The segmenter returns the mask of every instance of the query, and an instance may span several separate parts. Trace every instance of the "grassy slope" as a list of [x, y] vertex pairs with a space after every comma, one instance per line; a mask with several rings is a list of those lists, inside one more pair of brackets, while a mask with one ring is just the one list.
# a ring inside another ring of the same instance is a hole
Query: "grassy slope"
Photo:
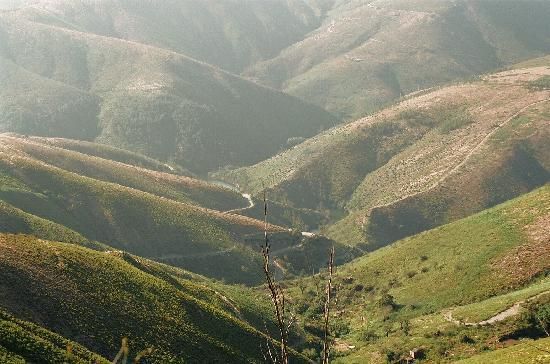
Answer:
[[[38, 322], [69, 339], [75, 340], [100, 353], [111, 356], [118, 351], [118, 345], [122, 336], [129, 336], [132, 355], [143, 348], [152, 347], [156, 349], [150, 360], [155, 363], [200, 361], [215, 362], [226, 362], [261, 361], [260, 345], [266, 339], [244, 320], [250, 311], [232, 299], [232, 294], [249, 295], [251, 303], [255, 295], [250, 291], [241, 290], [225, 292], [220, 287], [203, 280], [198, 281], [183, 272], [138, 258], [125, 255], [97, 252], [72, 245], [50, 242], [23, 235], [1, 235], [0, 280], [3, 294], [0, 301], [0, 305], [19, 317]], [[267, 307], [256, 303], [254, 314], [257, 322]], [[23, 284], [28, 288], [24, 291], [20, 289]]]
[[[216, 68], [171, 51], [121, 39], [87, 33], [44, 22], [39, 19], [52, 15], [44, 10], [32, 9], [1, 13], [0, 18], [1, 55], [23, 71], [11, 73], [11, 83], [22, 86], [4, 89], [5, 96], [2, 101], [10, 112], [3, 115], [3, 130], [46, 136], [67, 136], [58, 130], [63, 126], [77, 131], [73, 138], [89, 140], [96, 139], [102, 142], [184, 166], [195, 172], [203, 173], [230, 164], [242, 165], [256, 162], [276, 152], [291, 137], [306, 137], [331, 124], [333, 117], [320, 108], [308, 105], [297, 99], [255, 84]], [[85, 125], [94, 128], [93, 133], [82, 129], [68, 120], [81, 120], [82, 107], [74, 107], [64, 92], [51, 93], [48, 83], [55, 82], [75, 91], [71, 96], [78, 95], [78, 90], [94, 97], [96, 109], [86, 113], [93, 119]], [[58, 128], [41, 129], [30, 122], [42, 115], [52, 115], [61, 121]], [[31, 102], [42, 95], [49, 102], [41, 104]], [[30, 90], [36, 95], [31, 100], [23, 97]], [[28, 46], [37, 43], [40, 47]]]
[[[253, 166], [220, 173], [219, 177], [239, 184], [243, 190], [258, 194], [264, 184], [269, 188], [272, 199], [290, 203], [297, 207], [338, 210], [345, 208], [350, 215], [329, 229], [330, 237], [354, 245], [368, 240], [372, 248], [481, 210], [532, 189], [548, 180], [547, 118], [550, 103], [540, 103], [530, 108], [525, 106], [550, 98], [548, 90], [530, 86], [548, 73], [548, 67], [540, 67], [502, 72], [473, 83], [454, 86], [410, 96], [399, 104], [371, 116], [327, 131], [265, 161]], [[368, 224], [375, 218], [378, 226]], [[373, 216], [370, 210], [379, 206]]]
[[460, 78], [468, 77], [528, 58], [550, 52], [550, 30], [545, 23], [550, 13], [550, 6], [545, 1], [511, 2], [466, 0], [452, 3], [428, 0], [403, 1], [399, 0], [363, 2], [333, 2], [321, 26], [300, 41], [284, 50], [274, 58], [253, 66], [244, 74], [273, 86], [350, 118], [360, 117], [408, 93]]
[[[497, 338], [513, 330], [514, 324], [490, 326], [485, 328], [458, 328], [442, 319], [450, 307], [459, 320], [470, 312], [484, 311], [484, 316], [492, 316], [515, 303], [548, 290], [550, 266], [550, 253], [547, 242], [550, 205], [550, 186], [547, 185], [528, 194], [478, 214], [397, 242], [338, 268], [335, 282], [337, 301], [334, 308], [337, 319], [336, 327], [348, 329], [337, 334], [338, 340], [357, 346], [355, 351], [344, 351], [339, 362], [359, 363], [370, 357], [373, 363], [384, 362], [380, 353], [387, 349], [403, 352], [414, 347], [425, 347], [430, 362], [450, 361], [454, 357], [470, 356], [480, 351], [500, 347]], [[292, 294], [298, 306], [305, 305], [306, 318], [316, 304], [309, 291], [315, 292], [315, 278], [298, 284], [306, 287], [303, 294], [295, 288]], [[380, 305], [380, 300], [385, 293], [394, 296], [395, 309]], [[404, 321], [409, 321], [410, 333], [405, 335], [399, 325]], [[461, 342], [463, 334], [475, 339], [471, 345]], [[456, 305], [467, 305], [455, 309]]]
[[[508, 267], [503, 259], [517, 247], [529, 241], [529, 226], [540, 220], [548, 222], [548, 210], [550, 206], [550, 186], [547, 185], [533, 192], [481, 213], [403, 240], [367, 255], [341, 269], [342, 275], [349, 273], [360, 281], [380, 287], [387, 286], [401, 304], [414, 304], [425, 310], [438, 309], [449, 306], [477, 301], [514, 288], [520, 287], [549, 268], [548, 262], [541, 258], [532, 270]], [[547, 254], [543, 242], [538, 246], [533, 246], [542, 254]], [[417, 273], [412, 278], [407, 277], [408, 271]], [[400, 282], [393, 287], [388, 283], [393, 280]], [[429, 268], [426, 272], [421, 272], [423, 267]], [[455, 292], [461, 292], [459, 297]]]

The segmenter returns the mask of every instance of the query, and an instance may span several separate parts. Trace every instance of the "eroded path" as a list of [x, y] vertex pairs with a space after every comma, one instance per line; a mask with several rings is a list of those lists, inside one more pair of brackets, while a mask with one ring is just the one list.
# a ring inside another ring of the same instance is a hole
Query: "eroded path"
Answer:
[[550, 293], [550, 290], [538, 294], [527, 299], [516, 302], [515, 304], [507, 309], [496, 314], [488, 319], [477, 322], [466, 322], [457, 319], [452, 316], [453, 311], [449, 310], [443, 313], [443, 315], [446, 321], [453, 323], [457, 325], [470, 326], [480, 326], [491, 325], [505, 320], [509, 318], [517, 315], [521, 313], [522, 309], [522, 305], [538, 298], [542, 296]]

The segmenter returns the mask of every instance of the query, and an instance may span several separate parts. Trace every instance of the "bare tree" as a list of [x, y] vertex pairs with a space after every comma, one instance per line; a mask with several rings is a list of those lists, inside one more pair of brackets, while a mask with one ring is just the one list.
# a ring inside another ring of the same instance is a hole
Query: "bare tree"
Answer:
[[328, 276], [326, 288], [326, 298], [324, 308], [324, 334], [323, 349], [322, 364], [329, 364], [330, 348], [331, 341], [330, 334], [330, 330], [329, 326], [330, 320], [330, 307], [332, 291], [332, 279], [334, 267], [334, 255], [335, 251], [333, 246], [330, 251], [329, 255], [328, 270]]
[[[270, 244], [268, 234], [268, 208], [265, 190], [263, 194], [264, 210], [264, 244], [262, 248], [263, 264], [263, 269], [267, 285], [274, 308], [277, 326], [279, 330], [280, 346], [278, 354], [272, 347], [269, 337], [267, 340], [265, 350], [263, 351], [264, 359], [272, 363], [281, 364], [288, 364], [289, 349], [288, 344], [289, 331], [294, 321], [294, 317], [289, 315], [286, 305], [284, 289], [275, 280], [270, 268]], [[334, 259], [335, 251], [334, 246], [329, 250], [328, 275], [326, 289], [326, 298], [324, 308], [324, 331], [322, 361], [323, 364], [329, 363], [331, 341], [330, 328], [330, 309], [332, 294], [332, 281], [334, 270]]]
[[266, 352], [264, 354], [264, 358], [274, 363], [288, 364], [288, 336], [290, 327], [292, 324], [292, 317], [287, 324], [287, 311], [284, 292], [280, 284], [276, 283], [270, 268], [270, 245], [268, 235], [268, 223], [267, 219], [268, 209], [266, 195], [264, 190], [263, 200], [264, 202], [264, 246], [262, 247], [263, 263], [263, 269], [267, 285], [275, 311], [276, 318], [280, 339], [280, 351], [278, 355], [271, 350], [269, 341], [268, 339]]

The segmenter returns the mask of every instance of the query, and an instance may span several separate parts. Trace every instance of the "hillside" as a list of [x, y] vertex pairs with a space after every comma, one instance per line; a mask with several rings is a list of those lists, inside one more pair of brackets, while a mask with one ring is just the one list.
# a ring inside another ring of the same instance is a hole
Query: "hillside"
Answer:
[[526, 342], [507, 348], [484, 354], [458, 362], [464, 364], [482, 364], [489, 363], [512, 364], [520, 362], [529, 363], [527, 362], [536, 363], [543, 362], [547, 360], [550, 355], [546, 353], [550, 348], [550, 339], [546, 338], [533, 342]]
[[327, 229], [329, 235], [337, 240], [373, 249], [404, 237], [466, 216], [517, 196], [549, 181], [550, 152], [548, 148], [548, 116], [550, 112], [550, 90], [545, 83], [550, 74], [547, 59], [540, 59], [537, 67], [514, 69], [486, 76], [477, 81], [410, 95], [399, 103], [370, 116], [329, 130], [265, 161], [253, 166], [220, 173], [216, 176], [239, 185], [244, 190], [256, 195], [266, 185], [272, 198], [296, 207], [315, 209], [331, 215], [333, 221], [344, 214], [348, 216]]
[[[234, 191], [188, 177], [148, 170], [140, 167], [104, 159], [54, 146], [45, 139], [2, 135], [0, 139], [0, 173], [2, 184], [0, 191], [2, 231], [31, 233], [46, 239], [59, 240], [102, 249], [119, 249], [230, 282], [256, 284], [262, 281], [260, 246], [263, 240], [263, 221], [223, 211], [246, 206], [247, 201]], [[310, 238], [295, 234], [280, 226], [270, 225], [273, 254], [282, 270], [290, 275], [323, 267], [331, 240], [318, 236]], [[354, 250], [342, 248], [349, 253], [341, 261], [351, 260]]]
[[550, 27], [547, 20], [550, 16], [550, 3], [542, 0], [523, 1], [473, 0], [445, 1], [419, 0], [408, 1], [396, 0], [376, 0], [372, 1], [327, 1], [322, 24], [299, 41], [280, 52], [276, 57], [252, 66], [243, 74], [259, 82], [285, 91], [349, 119], [361, 117], [408, 93], [454, 80], [467, 78], [550, 52]]
[[[142, 349], [155, 348], [146, 361], [151, 363], [218, 362], [260, 362], [262, 357], [261, 346], [268, 339], [248, 322], [261, 326], [270, 303], [249, 290], [224, 288], [199, 277], [126, 254], [93, 251], [72, 245], [41, 240], [27, 236], [1, 234], [0, 239], [0, 284], [3, 293], [0, 299], [0, 307], [21, 319], [37, 322], [67, 339], [60, 338], [30, 324], [15, 320], [2, 313], [0, 327], [9, 335], [0, 337], [0, 348], [14, 350], [22, 330], [29, 331], [26, 350], [45, 356], [49, 353], [32, 346], [35, 341], [59, 355], [64, 353], [58, 348], [66, 339], [75, 341], [107, 357], [113, 357], [119, 350], [121, 337], [125, 336], [129, 338], [131, 359]], [[75, 345], [75, 353], [91, 355]], [[305, 361], [294, 354], [294, 361], [301, 362]], [[37, 340], [37, 336], [43, 336], [45, 340]], [[47, 341], [55, 342], [55, 347]]]
[[84, 364], [90, 363], [106, 364], [110, 362], [78, 344], [64, 338], [37, 325], [16, 318], [0, 309], [0, 361], [5, 364], [23, 364], [29, 362], [37, 362], [44, 363], [48, 362]]
[[[550, 186], [546, 185], [530, 193], [472, 216], [402, 240], [339, 267], [335, 281], [334, 329], [341, 357], [335, 362], [354, 363], [369, 358], [373, 364], [385, 362], [386, 355], [392, 353], [395, 360], [412, 348], [423, 348], [428, 363], [448, 362], [514, 343], [519, 338], [540, 338], [545, 336], [543, 329], [527, 326], [522, 314], [528, 305], [548, 305], [550, 301], [550, 244]], [[319, 302], [315, 297], [320, 276], [292, 283], [292, 297], [306, 319], [314, 324], [317, 319]], [[520, 302], [519, 311], [481, 326], [473, 324], [494, 316]]]
[[321, 109], [279, 92], [263, 87], [174, 51], [119, 38], [85, 32], [81, 29], [58, 24], [59, 20], [46, 9], [35, 6], [0, 13], [0, 60], [2, 67], [0, 74], [4, 86], [1, 91], [0, 130], [32, 135], [65, 137], [99, 142], [146, 155], [202, 174], [227, 165], [247, 165], [268, 157], [282, 148], [290, 137], [307, 137], [333, 124], [333, 116]]

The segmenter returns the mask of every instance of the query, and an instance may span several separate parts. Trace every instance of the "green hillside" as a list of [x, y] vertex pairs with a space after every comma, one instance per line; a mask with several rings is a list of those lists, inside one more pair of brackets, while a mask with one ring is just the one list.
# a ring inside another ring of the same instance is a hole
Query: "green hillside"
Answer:
[[546, 353], [550, 350], [550, 338], [538, 340], [533, 342], [527, 341], [511, 347], [484, 354], [468, 359], [460, 361], [459, 363], [468, 364], [482, 364], [497, 363], [502, 364], [529, 363], [543, 363], [550, 358], [550, 354]]
[[9, 88], [2, 88], [0, 130], [32, 135], [69, 137], [74, 139], [93, 140], [132, 151], [188, 168], [193, 172], [202, 173], [228, 165], [241, 165], [254, 163], [275, 153], [292, 137], [307, 137], [332, 124], [334, 117], [323, 110], [276, 91], [262, 87], [209, 65], [170, 50], [66, 27], [44, 19], [53, 15], [48, 11], [38, 6], [0, 13], [0, 56], [11, 71], [1, 73], [0, 77], [7, 78]]
[[[43, 238], [75, 243], [101, 249], [105, 245], [230, 282], [253, 284], [262, 283], [260, 246], [263, 240], [263, 221], [222, 211], [246, 206], [247, 201], [236, 192], [192, 178], [153, 171], [52, 146], [40, 139], [3, 135], [0, 139], [0, 174], [2, 182], [0, 189], [1, 219], [6, 223], [0, 226], [1, 231], [31, 233]], [[279, 263], [280, 272], [293, 275], [318, 269], [325, 264], [327, 250], [334, 242], [321, 236], [304, 237], [280, 226], [270, 225], [273, 256]], [[348, 261], [357, 254], [353, 249], [341, 247], [347, 254], [342, 256], [340, 262]]]
[[550, 363], [550, 51], [550, 0], [0, 0], [0, 364], [330, 363], [343, 364]]
[[[525, 337], [535, 338], [544, 336], [542, 329], [523, 330], [524, 321], [521, 315], [513, 314], [506, 320], [485, 326], [464, 326], [451, 321], [477, 322], [488, 318], [532, 297], [540, 297], [540, 305], [547, 304], [550, 297], [550, 252], [548, 243], [550, 200], [550, 186], [547, 185], [530, 193], [483, 212], [400, 241], [339, 267], [335, 284], [334, 328], [338, 342], [342, 342], [339, 363], [358, 363], [370, 357], [373, 363], [385, 363], [385, 355], [391, 351], [398, 357], [414, 348], [423, 348], [429, 363], [447, 362], [499, 347], [503, 341]], [[293, 298], [307, 320], [316, 321], [318, 303], [314, 296], [320, 277], [294, 283]], [[531, 300], [531, 304], [537, 304], [537, 300]]]
[[271, 158], [253, 166], [218, 173], [217, 177], [240, 185], [241, 189], [258, 195], [265, 184], [272, 199], [301, 208], [313, 209], [330, 215], [333, 223], [347, 213], [345, 218], [328, 227], [326, 232], [334, 239], [354, 245], [359, 244], [370, 250], [399, 239], [469, 215], [529, 191], [549, 181], [550, 157], [547, 122], [550, 111], [550, 94], [548, 89], [535, 86], [549, 74], [547, 66], [516, 69], [486, 76], [477, 81], [412, 95], [395, 105], [370, 116], [329, 130]]
[[[76, 341], [107, 357], [113, 357], [118, 352], [121, 336], [129, 337], [131, 358], [145, 348], [155, 348], [146, 361], [151, 363], [214, 362], [261, 362], [261, 345], [267, 339], [246, 320], [252, 318], [258, 324], [268, 308], [269, 301], [258, 301], [252, 291], [238, 290], [224, 291], [222, 287], [177, 270], [172, 270], [130, 255], [97, 252], [72, 245], [45, 241], [22, 235], [0, 235], [0, 280], [3, 294], [0, 298], [0, 306], [20, 318], [36, 322], [68, 339]], [[12, 351], [20, 341], [20, 349], [52, 356], [62, 354], [60, 347], [64, 340], [31, 325], [15, 320], [3, 314], [1, 326], [10, 336], [0, 338], [0, 346]], [[245, 296], [249, 306], [242, 306], [243, 298], [232, 298], [236, 294]], [[50, 350], [50, 353], [32, 346], [39, 344]], [[33, 336], [26, 341], [22, 329], [30, 331], [27, 335]], [[302, 362], [300, 358], [294, 357], [295, 362]], [[57, 348], [47, 342], [52, 340]], [[46, 338], [37, 341], [39, 335]], [[84, 354], [88, 353], [77, 347]]]
[[431, 0], [379, 0], [375, 1], [330, 1], [322, 24], [303, 39], [280, 52], [276, 57], [252, 66], [245, 75], [262, 83], [278, 88], [347, 118], [359, 118], [406, 94], [458, 79], [467, 78], [550, 52], [550, 27], [546, 24], [550, 14], [550, 6], [547, 1], [536, 0], [519, 2], [492, 0], [435, 1]]

